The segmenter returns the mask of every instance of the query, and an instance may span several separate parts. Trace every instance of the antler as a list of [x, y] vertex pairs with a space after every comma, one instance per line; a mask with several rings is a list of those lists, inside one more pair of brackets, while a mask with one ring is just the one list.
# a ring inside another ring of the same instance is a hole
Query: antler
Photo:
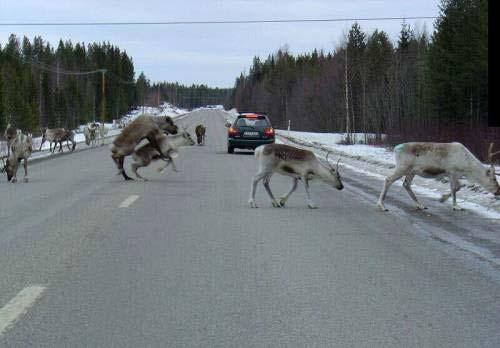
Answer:
[[[332, 152], [333, 151], [328, 151], [327, 155], [326, 156], [326, 161], [328, 165], [329, 165], [331, 169], [334, 169], [332, 165], [331, 167], [329, 160], [328, 162], [328, 157]], [[340, 156], [339, 158], [336, 165], [336, 169], [338, 172], [338, 165], [340, 161]]]
[[496, 176], [497, 175], [500, 175], [500, 173], [495, 172], [495, 168], [494, 167], [493, 161], [493, 157], [498, 154], [500, 154], [500, 151], [492, 152], [493, 150], [494, 144], [495, 143], [491, 142], [488, 151], [488, 162], [490, 163], [493, 173], [494, 171]]
[[330, 164], [328, 160], [328, 156], [333, 152], [329, 151], [328, 152], [326, 156], [326, 162], [333, 170], [333, 168]]
[[492, 152], [493, 150], [494, 144], [495, 143], [491, 142], [488, 151], [488, 159], [489, 163], [493, 164], [493, 157], [496, 155], [500, 154], [500, 151]]

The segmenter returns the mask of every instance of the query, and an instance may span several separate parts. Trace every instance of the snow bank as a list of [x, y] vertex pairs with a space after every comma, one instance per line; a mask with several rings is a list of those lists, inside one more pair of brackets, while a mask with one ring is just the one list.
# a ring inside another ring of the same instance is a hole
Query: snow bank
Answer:
[[[155, 116], [169, 116], [174, 119], [188, 113], [187, 110], [178, 108], [168, 103], [164, 103], [157, 107], [139, 107], [131, 111], [115, 122], [111, 123], [103, 123], [109, 130], [106, 138], [116, 136], [122, 131], [118, 126], [120, 124], [126, 124], [128, 123], [143, 113], [143, 112]], [[40, 152], [38, 151], [43, 137], [33, 137], [33, 143], [34, 153], [32, 154], [32, 158], [39, 158], [49, 156], [48, 152], [50, 147], [49, 142], [45, 142], [42, 147]], [[75, 140], [77, 144], [84, 143], [85, 139], [83, 131], [86, 125], [81, 125], [76, 129], [74, 130], [75, 134]], [[0, 141], [0, 156], [7, 156], [7, 146], [5, 141]], [[68, 148], [64, 145], [63, 149], [65, 152]]]
[[[343, 166], [355, 171], [360, 174], [372, 177], [382, 181], [387, 176], [392, 174], [395, 163], [394, 152], [389, 148], [367, 145], [358, 144], [352, 145], [342, 145], [338, 143], [345, 137], [345, 134], [339, 133], [318, 133], [277, 130], [277, 135], [283, 139], [290, 141], [295, 144], [311, 148], [319, 155], [323, 157], [325, 152], [331, 151], [338, 155], [354, 160], [348, 164], [344, 160]], [[500, 200], [496, 199], [492, 194], [476, 184], [471, 183], [467, 183], [463, 189], [459, 192], [457, 200], [461, 206], [489, 218], [500, 219]], [[440, 197], [442, 193], [450, 190], [449, 185], [446, 180], [432, 180], [416, 177], [414, 181], [414, 191], [425, 196], [436, 199]], [[500, 172], [500, 166], [496, 166], [496, 172]]]

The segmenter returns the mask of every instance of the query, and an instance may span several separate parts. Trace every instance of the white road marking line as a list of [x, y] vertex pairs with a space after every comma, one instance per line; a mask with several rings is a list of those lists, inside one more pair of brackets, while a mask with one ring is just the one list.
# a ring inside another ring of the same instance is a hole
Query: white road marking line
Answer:
[[36, 301], [42, 294], [46, 288], [38, 285], [33, 285], [35, 286], [30, 286], [23, 289], [2, 308], [0, 310], [0, 336], [20, 317], [25, 314], [28, 310]]
[[130, 206], [133, 202], [139, 198], [139, 195], [131, 195], [122, 202], [119, 206], [119, 208], [126, 208]]

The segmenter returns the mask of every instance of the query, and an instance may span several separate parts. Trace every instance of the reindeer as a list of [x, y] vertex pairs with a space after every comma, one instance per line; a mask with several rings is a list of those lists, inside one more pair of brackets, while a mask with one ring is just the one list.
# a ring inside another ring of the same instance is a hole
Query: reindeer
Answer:
[[500, 153], [500, 151], [493, 153], [493, 142], [489, 145], [488, 158], [491, 163], [490, 168], [486, 168], [465, 146], [458, 142], [446, 143], [412, 142], [414, 143], [405, 143], [397, 145], [394, 150], [396, 162], [396, 167], [394, 173], [386, 178], [377, 205], [383, 211], [387, 211], [383, 203], [389, 187], [398, 179], [405, 176], [403, 186], [416, 205], [417, 210], [426, 209], [426, 207], [419, 202], [411, 188], [412, 181], [415, 175], [425, 178], [441, 178], [445, 176], [449, 177], [450, 181], [451, 193], [447, 194], [443, 194], [440, 200], [442, 202], [446, 201], [451, 194], [453, 201], [453, 210], [463, 210], [456, 204], [456, 192], [460, 190], [459, 178], [464, 176], [469, 180], [479, 184], [496, 196], [500, 195], [500, 187], [496, 179], [494, 167], [492, 161], [493, 156]]
[[134, 152], [133, 157], [135, 163], [132, 163], [131, 168], [137, 178], [147, 181], [148, 180], [141, 176], [137, 172], [138, 168], [148, 166], [153, 161], [161, 159], [168, 163], [158, 171], [162, 172], [171, 163], [175, 172], [177, 170], [173, 161], [178, 155], [177, 147], [184, 146], [193, 146], [195, 143], [188, 132], [185, 130], [175, 135], [170, 135], [166, 138], [167, 146], [162, 152], [168, 156], [163, 156], [149, 143], [142, 146]]
[[206, 129], [204, 125], [202, 124], [200, 124], [196, 126], [195, 131], [197, 137], [197, 141], [198, 145], [204, 145], [205, 143], [205, 135]]
[[[39, 149], [40, 151], [45, 141], [49, 141], [49, 150], [53, 153], [57, 147], [58, 142], [60, 146], [59, 152], [63, 151], [62, 146], [62, 142], [66, 140], [68, 149], [74, 150], [76, 143], [74, 140], [74, 134], [72, 131], [61, 128], [48, 129], [46, 128], [41, 128], [42, 136], [42, 140]], [[73, 146], [71, 149], [68, 142], [72, 142]], [[54, 148], [52, 148], [52, 143], [54, 143]]]
[[[76, 142], [74, 139], [74, 132], [70, 130], [64, 130], [59, 136], [58, 140], [59, 142], [60, 147], [59, 152], [63, 152], [62, 146], [62, 142], [65, 141], [68, 148], [72, 152], [74, 151], [76, 146]], [[69, 142], [73, 143], [71, 148], [70, 149]], [[55, 151], [55, 146], [54, 149]]]
[[105, 145], [104, 144], [104, 139], [107, 135], [109, 130], [104, 124], [100, 124], [102, 125], [99, 125], [99, 136], [101, 139], [101, 146]]
[[87, 146], [91, 146], [93, 147], [97, 144], [99, 132], [98, 134], [98, 128], [94, 123], [85, 127], [83, 132], [85, 137], [85, 142]]
[[[59, 142], [59, 152], [63, 152], [62, 142], [66, 141], [67, 143], [68, 150], [74, 151], [75, 147], [76, 147], [76, 143], [74, 139], [74, 132], [70, 130], [67, 130], [63, 128], [57, 128], [51, 129], [43, 128], [41, 129], [42, 135], [42, 140], [39, 149], [40, 151], [45, 141], [49, 141], [49, 149], [53, 154]], [[73, 143], [72, 144], [72, 148], [69, 147], [69, 142]], [[52, 143], [54, 143], [54, 147], [52, 149]]]
[[111, 156], [125, 180], [133, 180], [126, 173], [123, 167], [125, 157], [134, 153], [136, 147], [143, 139], [147, 139], [156, 150], [164, 157], [169, 157], [161, 149], [162, 146], [168, 148], [168, 144], [166, 144], [166, 136], [164, 133], [177, 134], [177, 127], [169, 116], [159, 117], [154, 117], [150, 115], [141, 115], [127, 125], [119, 135], [114, 140], [111, 148], [112, 156]]
[[[328, 152], [326, 160], [329, 166], [329, 168], [319, 161], [313, 152], [282, 144], [268, 144], [257, 147], [255, 154], [259, 164], [259, 171], [253, 178], [249, 202], [252, 208], [257, 208], [255, 201], [255, 193], [258, 182], [263, 179], [263, 184], [266, 191], [270, 198], [273, 207], [284, 207], [289, 197], [297, 189], [298, 180], [303, 180], [307, 196], [307, 204], [309, 208], [314, 209], [318, 207], [311, 200], [309, 189], [309, 181], [313, 179], [318, 178], [339, 190], [343, 190], [343, 186], [338, 169], [338, 161], [336, 168], [330, 166], [328, 160]], [[291, 189], [278, 202], [273, 195], [269, 186], [270, 178], [275, 172], [293, 178]]]
[[28, 176], [27, 163], [28, 159], [31, 155], [32, 151], [32, 135], [30, 134], [26, 135], [21, 133], [17, 133], [10, 146], [10, 155], [9, 155], [2, 171], [6, 171], [8, 180], [12, 183], [17, 182], [17, 172], [20, 161], [24, 159], [24, 172], [25, 170], [24, 182], [28, 182]]

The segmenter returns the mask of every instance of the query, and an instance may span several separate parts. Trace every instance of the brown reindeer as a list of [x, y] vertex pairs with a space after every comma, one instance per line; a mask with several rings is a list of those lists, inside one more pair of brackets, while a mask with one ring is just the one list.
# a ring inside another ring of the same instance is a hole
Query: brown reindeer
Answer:
[[197, 144], [200, 145], [204, 145], [205, 143], [205, 137], [206, 127], [202, 124], [200, 124], [196, 126], [195, 131], [197, 139]]
[[169, 116], [157, 117], [149, 115], [141, 115], [125, 127], [121, 133], [117, 136], [113, 142], [111, 150], [113, 159], [119, 170], [120, 175], [121, 173], [125, 180], [133, 180], [126, 173], [123, 167], [124, 163], [124, 158], [134, 153], [136, 147], [143, 139], [147, 139], [152, 146], [164, 157], [168, 157], [168, 155], [162, 151], [161, 147], [166, 141], [165, 133], [177, 134], [177, 127]]

